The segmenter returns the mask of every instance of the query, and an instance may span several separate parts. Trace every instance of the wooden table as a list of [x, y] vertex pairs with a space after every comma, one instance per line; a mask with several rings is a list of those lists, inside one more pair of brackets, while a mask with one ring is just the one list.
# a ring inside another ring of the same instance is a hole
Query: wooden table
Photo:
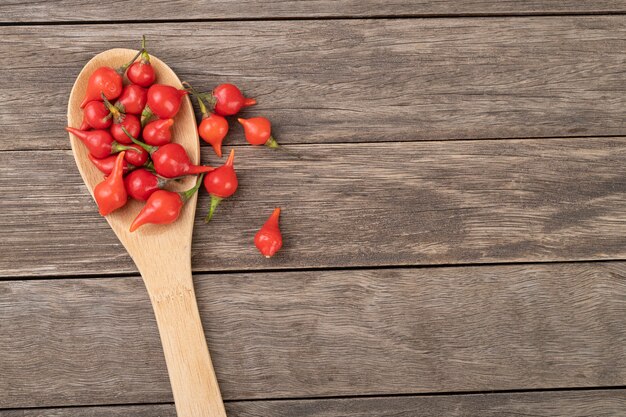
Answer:
[[[239, 84], [260, 103], [244, 114], [266, 115], [275, 123], [275, 137], [292, 153], [244, 146], [241, 129], [234, 123], [226, 148], [237, 147], [240, 190], [235, 198], [223, 202], [209, 227], [201, 221], [209, 199], [200, 197], [193, 247], [193, 263], [201, 313], [230, 417], [520, 416], [625, 416], [626, 407], [626, 1], [477, 1], [241, 1], [95, 2], [81, 1], [5, 1], [0, 7], [0, 194], [0, 417], [170, 417], [175, 415], [159, 339], [147, 294], [131, 260], [97, 212], [75, 168], [64, 128], [68, 91], [83, 64], [95, 54], [111, 47], [137, 48], [141, 34], [146, 34], [151, 52], [167, 62], [184, 79], [206, 90], [222, 81]], [[261, 259], [252, 243], [253, 234], [274, 206], [282, 206], [285, 247], [274, 259]], [[202, 160], [219, 163], [206, 146]]]

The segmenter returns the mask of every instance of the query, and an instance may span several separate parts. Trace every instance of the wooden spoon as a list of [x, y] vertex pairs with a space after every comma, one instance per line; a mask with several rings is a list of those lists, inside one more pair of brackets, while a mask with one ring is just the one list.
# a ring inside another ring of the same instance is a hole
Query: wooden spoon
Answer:
[[[204, 335], [195, 297], [191, 269], [191, 244], [197, 196], [193, 196], [185, 205], [178, 220], [171, 225], [145, 225], [133, 233], [129, 233], [129, 226], [143, 204], [132, 200], [124, 207], [105, 217], [107, 221], [136, 264], [142, 276], [153, 306], [162, 342], [178, 417], [226, 417], [225, 411]], [[95, 69], [101, 66], [119, 67], [131, 60], [137, 51], [126, 49], [111, 49], [97, 55], [86, 64], [79, 75], [71, 91], [68, 107], [68, 126], [79, 127], [83, 118], [80, 104], [85, 95], [88, 79]], [[190, 99], [185, 97], [172, 129], [173, 140], [184, 146], [194, 164], [198, 164], [200, 152], [196, 121]], [[94, 167], [87, 157], [88, 151], [81, 141], [70, 135], [71, 145], [79, 171], [92, 196], [95, 185], [103, 180], [103, 174]], [[151, 61], [157, 76], [157, 82], [181, 88], [181, 82], [173, 71], [162, 61], [152, 56]], [[195, 182], [195, 177], [188, 177], [180, 185], [178, 191], [191, 188]]]

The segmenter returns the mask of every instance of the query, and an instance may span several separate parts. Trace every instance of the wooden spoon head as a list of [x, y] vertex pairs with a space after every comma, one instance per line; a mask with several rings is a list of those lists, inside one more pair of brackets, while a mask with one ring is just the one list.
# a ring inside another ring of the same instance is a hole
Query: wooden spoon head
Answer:
[[[143, 206], [143, 202], [129, 200], [127, 205], [105, 217], [108, 222], [137, 265], [140, 271], [154, 263], [155, 259], [163, 258], [172, 259], [183, 257], [190, 264], [190, 251], [197, 196], [197, 193], [185, 205], [178, 220], [170, 225], [144, 225], [133, 233], [129, 232], [130, 224]], [[82, 69], [71, 91], [68, 106], [68, 126], [78, 128], [82, 121], [83, 116], [80, 104], [85, 95], [89, 76], [99, 67], [106, 66], [117, 68], [131, 60], [138, 51], [127, 49], [111, 49], [94, 56]], [[191, 102], [188, 96], [183, 99], [180, 110], [171, 129], [173, 142], [181, 144], [186, 150], [194, 164], [199, 164], [200, 149], [195, 116]], [[93, 195], [93, 188], [104, 179], [104, 175], [88, 160], [88, 151], [81, 141], [70, 134], [71, 147], [80, 173], [89, 191]], [[151, 55], [151, 63], [155, 69], [157, 83], [183, 88], [181, 82], [174, 72], [163, 62]], [[196, 176], [189, 176], [174, 187], [168, 188], [173, 191], [182, 191], [190, 188], [195, 184]], [[95, 204], [94, 211], [98, 212]]]

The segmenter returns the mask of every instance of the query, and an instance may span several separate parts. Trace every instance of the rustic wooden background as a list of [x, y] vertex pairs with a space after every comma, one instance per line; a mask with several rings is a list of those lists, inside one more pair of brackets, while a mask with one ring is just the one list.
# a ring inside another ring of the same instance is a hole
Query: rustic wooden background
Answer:
[[[240, 190], [235, 198], [224, 201], [209, 227], [200, 220], [209, 200], [201, 196], [193, 249], [193, 264], [201, 314], [230, 417], [520, 416], [625, 416], [626, 405], [626, 1], [370, 0], [271, 1], [230, 0], [115, 2], [7, 0], [0, 8], [0, 417], [171, 417], [175, 415], [160, 344], [148, 297], [130, 259], [98, 213], [75, 168], [64, 127], [68, 94], [79, 69], [95, 54], [110, 47], [137, 47], [141, 34], [147, 35], [151, 52], [167, 62], [182, 78], [206, 90], [220, 82], [235, 82], [260, 103], [245, 114], [264, 114], [275, 122], [275, 135], [292, 153], [245, 147], [239, 127], [234, 125], [226, 147], [237, 146]], [[262, 260], [251, 243], [255, 231], [274, 205], [283, 206], [284, 249], [272, 260]], [[218, 162], [204, 147], [204, 161]]]

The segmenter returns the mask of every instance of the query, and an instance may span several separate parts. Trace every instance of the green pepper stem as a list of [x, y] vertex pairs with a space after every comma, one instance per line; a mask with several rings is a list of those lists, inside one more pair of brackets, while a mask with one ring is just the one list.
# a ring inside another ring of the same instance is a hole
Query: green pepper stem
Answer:
[[278, 149], [280, 145], [278, 143], [271, 135], [265, 144], [265, 145], [272, 149]]
[[139, 150], [133, 147], [127, 146], [114, 141], [111, 146], [111, 149], [113, 153], [118, 153], [124, 151], [129, 151], [140, 152]]
[[212, 94], [212, 92], [208, 93], [204, 93], [200, 95], [203, 97], [203, 98], [208, 104], [212, 111], [214, 109], [217, 102], [217, 100]]
[[[120, 126], [125, 134], [130, 138], [132, 142], [138, 145], [150, 154], [154, 152], [159, 148], [157, 147], [151, 146], [140, 141], [132, 136], [127, 130], [124, 126]], [[133, 149], [135, 148], [130, 148]]]
[[207, 101], [212, 110], [215, 106], [216, 101], [211, 93], [200, 93], [193, 87], [187, 81], [182, 82], [185, 89], [191, 93], [196, 99], [198, 101], [203, 118], [209, 116], [209, 112], [205, 103]]
[[142, 50], [140, 50], [132, 59], [132, 60], [118, 68], [117, 69], [116, 71], [121, 75], [123, 76], [130, 65], [132, 65], [141, 54], [142, 52]]
[[141, 114], [141, 127], [143, 128], [147, 122], [151, 120], [154, 115], [152, 111], [148, 105], [146, 105], [143, 110]]
[[197, 192], [201, 185], [205, 174], [203, 173], [201, 174], [200, 174], [196, 183], [191, 189], [179, 193], [184, 204], [187, 201]]
[[199, 96], [196, 96], [197, 101], [198, 101], [203, 118], [205, 118], [209, 116], [209, 113], [206, 106], [203, 101]]
[[192, 86], [188, 82], [184, 81], [182, 83], [185, 89], [191, 92], [191, 94], [195, 97], [198, 102], [203, 118], [204, 118], [208, 117], [209, 113], [206, 106], [201, 97], [201, 94]]
[[109, 116], [113, 117], [115, 121], [120, 121], [120, 117], [121, 117], [120, 111], [117, 107], [110, 103], [110, 102], [102, 92], [101, 93], [101, 97], [106, 107], [109, 111]]
[[150, 62], [150, 57], [147, 51], [146, 46], [146, 36], [144, 35], [142, 35], [142, 44], [141, 42], [142, 49], [141, 53], [142, 63], [146, 64]]
[[212, 218], [215, 211], [220, 202], [223, 199], [212, 194], [211, 195], [211, 199], [209, 212], [207, 216], [205, 218], [205, 223], [209, 223]]

